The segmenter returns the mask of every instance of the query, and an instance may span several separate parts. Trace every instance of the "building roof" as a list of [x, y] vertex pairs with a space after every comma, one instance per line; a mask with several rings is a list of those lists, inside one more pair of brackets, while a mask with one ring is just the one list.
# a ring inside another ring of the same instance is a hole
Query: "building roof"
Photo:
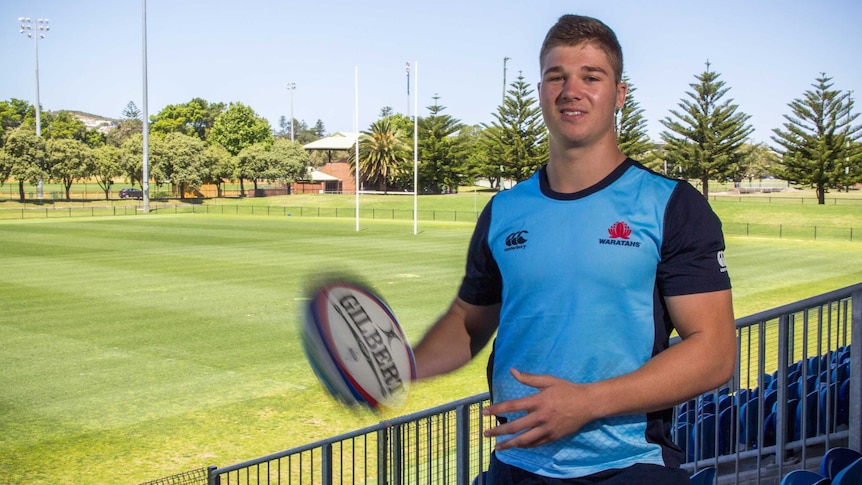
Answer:
[[312, 182], [340, 181], [340, 179], [336, 177], [329, 174], [324, 173], [317, 170], [309, 171], [309, 176]]
[[303, 148], [307, 150], [348, 150], [356, 146], [355, 145], [359, 134], [354, 132], [338, 132], [329, 136], [304, 145]]

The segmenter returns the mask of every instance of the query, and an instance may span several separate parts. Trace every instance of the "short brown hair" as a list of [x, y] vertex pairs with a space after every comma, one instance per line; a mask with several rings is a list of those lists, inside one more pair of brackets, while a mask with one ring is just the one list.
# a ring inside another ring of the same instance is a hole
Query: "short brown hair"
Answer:
[[595, 18], [570, 14], [561, 16], [556, 23], [548, 32], [542, 45], [540, 53], [540, 69], [544, 70], [544, 61], [547, 54], [552, 48], [560, 46], [575, 46], [585, 43], [591, 43], [603, 51], [606, 55], [614, 71], [617, 84], [621, 81], [623, 69], [623, 57], [621, 47], [614, 32], [605, 24]]

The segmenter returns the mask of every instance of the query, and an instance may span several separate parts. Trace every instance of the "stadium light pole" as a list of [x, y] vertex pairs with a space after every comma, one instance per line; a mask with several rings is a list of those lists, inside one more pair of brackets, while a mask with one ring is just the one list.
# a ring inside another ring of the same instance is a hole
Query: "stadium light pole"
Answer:
[[293, 95], [296, 88], [296, 83], [292, 82], [289, 82], [285, 84], [286, 89], [290, 91], [290, 118], [291, 116], [290, 123], [290, 139], [293, 143], [294, 139], [294, 128]]
[[[50, 30], [49, 23], [49, 19], [37, 18], [34, 23], [29, 17], [19, 17], [20, 27], [20, 33], [26, 35], [34, 40], [35, 66], [35, 113], [36, 133], [37, 137], [41, 137], [41, 117], [39, 79], [38, 40], [45, 37], [48, 30]], [[38, 186], [37, 195], [38, 199], [43, 199], [43, 182], [41, 176], [38, 181]]]
[[146, 0], [142, 0], [142, 96], [143, 100], [142, 113], [142, 122], [142, 191], [143, 211], [145, 214], [149, 213], [149, 140], [148, 134], [149, 130], [148, 107], [147, 64], [147, 11]]
[[503, 104], [505, 103], [506, 93], [507, 83], [506, 85], [507, 71], [507, 63], [511, 58], [507, 56], [503, 58], [503, 95], [502, 100]]

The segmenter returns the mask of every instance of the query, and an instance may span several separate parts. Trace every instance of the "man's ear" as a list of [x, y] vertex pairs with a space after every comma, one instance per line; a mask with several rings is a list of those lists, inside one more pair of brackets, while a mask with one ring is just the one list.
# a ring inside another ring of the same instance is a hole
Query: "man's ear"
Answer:
[[628, 88], [627, 84], [623, 82], [619, 82], [617, 86], [616, 109], [622, 109], [626, 98]]

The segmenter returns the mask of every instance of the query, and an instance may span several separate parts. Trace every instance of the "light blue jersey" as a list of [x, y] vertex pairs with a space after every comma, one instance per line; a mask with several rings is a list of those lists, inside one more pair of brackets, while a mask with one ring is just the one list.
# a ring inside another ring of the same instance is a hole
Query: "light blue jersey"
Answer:
[[[496, 195], [481, 214], [471, 245], [466, 274], [458, 296], [469, 303], [483, 305], [502, 302], [499, 326], [489, 370], [493, 402], [516, 399], [537, 391], [516, 381], [508, 372], [512, 368], [534, 374], [548, 374], [581, 384], [601, 380], [634, 371], [667, 346], [672, 326], [664, 306], [664, 296], [715, 291], [731, 287], [723, 258], [724, 245], [720, 223], [703, 197], [689, 184], [654, 174], [633, 160], [627, 160], [597, 186], [571, 195], [551, 192], [544, 169], [509, 190]], [[547, 477], [570, 478], [641, 463], [678, 467], [683, 457], [668, 435], [672, 417], [669, 411], [604, 419], [589, 424], [578, 432], [538, 448], [506, 450], [498, 453], [500, 461]]]

